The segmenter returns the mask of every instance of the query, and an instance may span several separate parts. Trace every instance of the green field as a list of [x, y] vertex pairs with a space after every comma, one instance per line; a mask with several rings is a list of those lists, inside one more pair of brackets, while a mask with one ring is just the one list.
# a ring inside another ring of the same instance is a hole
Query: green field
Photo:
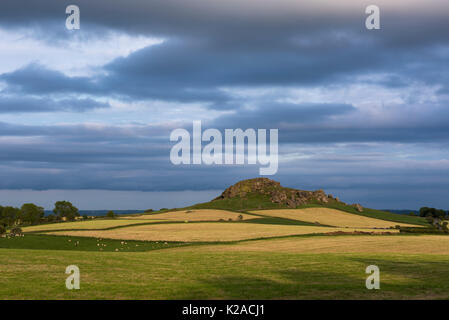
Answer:
[[[449, 256], [438, 254], [374, 254], [364, 253], [342, 254], [302, 254], [283, 252], [262, 252], [239, 250], [220, 250], [234, 245], [202, 245], [174, 248], [170, 243], [164, 250], [149, 244], [143, 252], [91, 252], [88, 248], [60, 247], [53, 250], [31, 249], [0, 249], [0, 299], [7, 299], [285, 299], [449, 299], [449, 284], [446, 280], [449, 267]], [[381, 290], [366, 290], [365, 285], [365, 267], [373, 263], [381, 268]], [[69, 291], [65, 287], [65, 267], [74, 264], [80, 267], [81, 274], [81, 289]]]
[[[361, 215], [376, 219], [419, 225], [425, 225], [422, 219], [367, 209], [360, 213], [346, 206], [338, 209], [345, 212], [345, 218], [358, 223], [362, 229], [332, 227], [324, 224], [301, 221], [300, 216], [284, 217], [269, 216], [270, 211], [249, 214], [249, 209], [236, 211], [236, 199], [226, 202], [231, 208], [207, 208], [207, 204], [201, 204], [182, 213], [181, 209], [157, 214], [121, 219], [99, 219], [92, 221], [57, 223], [24, 228], [24, 236], [0, 237], [0, 299], [449, 299], [449, 282], [445, 281], [449, 267], [449, 235], [398, 234], [398, 230], [386, 228], [368, 229], [359, 224], [371, 219], [361, 219]], [[67, 290], [65, 286], [65, 267], [77, 264], [81, 273], [81, 290]], [[369, 290], [365, 288], [366, 267], [375, 264], [381, 269], [381, 290]], [[199, 211], [199, 209], [230, 209], [233, 220], [222, 219], [223, 212]], [[320, 219], [326, 218], [326, 210], [320, 211]], [[177, 221], [185, 216], [196, 221]], [[306, 229], [313, 230], [313, 234], [301, 234]], [[335, 224], [335, 216], [325, 220]], [[234, 219], [240, 214], [244, 214], [244, 219]], [[270, 205], [264, 209], [274, 208]]]

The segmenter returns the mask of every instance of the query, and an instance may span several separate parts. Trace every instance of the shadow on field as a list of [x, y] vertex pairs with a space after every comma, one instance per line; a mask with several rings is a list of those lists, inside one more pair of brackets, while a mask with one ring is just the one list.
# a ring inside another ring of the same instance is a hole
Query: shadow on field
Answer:
[[[424, 260], [416, 257], [412, 258], [398, 259], [394, 261], [386, 259], [373, 258], [347, 257], [351, 265], [347, 267], [329, 264], [325, 271], [294, 269], [272, 272], [265, 277], [219, 276], [203, 281], [205, 285], [212, 287], [222, 292], [222, 298], [227, 299], [449, 299], [449, 284], [447, 280], [447, 270], [449, 270], [449, 261], [437, 260], [442, 258], [437, 256], [433, 262], [433, 257], [428, 257]], [[381, 286], [380, 290], [366, 290], [365, 282], [369, 274], [365, 274], [365, 268], [370, 265], [377, 265], [380, 269], [380, 276]], [[323, 264], [318, 268], [323, 269]]]

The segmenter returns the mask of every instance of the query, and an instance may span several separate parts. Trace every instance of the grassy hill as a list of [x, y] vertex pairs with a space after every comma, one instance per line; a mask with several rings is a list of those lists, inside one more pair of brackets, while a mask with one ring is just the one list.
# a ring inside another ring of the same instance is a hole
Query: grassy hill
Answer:
[[[347, 204], [321, 190], [307, 191], [281, 187], [280, 183], [267, 179], [252, 179], [240, 182], [230, 187], [214, 200], [180, 209], [166, 209], [151, 213], [130, 215], [107, 219], [57, 223], [23, 228], [24, 235], [3, 235], [0, 239], [0, 298], [15, 299], [267, 299], [449, 299], [449, 284], [443, 281], [449, 267], [449, 236], [442, 234], [418, 234], [404, 233], [391, 228], [400, 223], [423, 225], [427, 222], [419, 217], [400, 215], [385, 211], [364, 208], [357, 204]], [[382, 290], [365, 290], [366, 266], [376, 264], [382, 271]], [[64, 271], [68, 264], [78, 265], [81, 271], [81, 290], [67, 290], [64, 285], [67, 276]], [[427, 228], [417, 227], [412, 228], [419, 232]]]
[[[197, 204], [187, 208], [190, 209], [220, 209], [244, 212], [255, 210], [272, 209], [290, 209], [294, 208], [298, 209], [314, 207], [322, 207], [335, 209], [358, 215], [390, 221], [424, 226], [428, 226], [428, 222], [423, 217], [401, 215], [385, 211], [367, 208], [363, 208], [361, 212], [356, 205], [349, 205], [330, 195], [325, 195], [322, 190], [314, 191], [305, 191], [282, 187], [280, 184], [272, 180], [264, 178], [256, 178], [242, 181], [230, 187], [223, 192], [221, 196], [209, 202]], [[304, 194], [302, 199], [294, 201], [279, 201], [279, 194], [284, 195]], [[259, 186], [255, 186], [258, 182]]]

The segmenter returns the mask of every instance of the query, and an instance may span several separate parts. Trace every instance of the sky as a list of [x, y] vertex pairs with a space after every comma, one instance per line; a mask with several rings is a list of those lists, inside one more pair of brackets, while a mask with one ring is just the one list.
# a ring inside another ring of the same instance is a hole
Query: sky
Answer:
[[[170, 132], [177, 128], [191, 129], [193, 120], [201, 120], [204, 128], [231, 129], [279, 129], [279, 171], [272, 178], [289, 187], [307, 190], [323, 189], [349, 203], [356, 202], [371, 208], [412, 209], [427, 206], [449, 209], [449, 2], [445, 0], [372, 1], [232, 0], [94, 0], [2, 0], [0, 9], [0, 204], [17, 206], [31, 201], [50, 209], [56, 200], [69, 200], [81, 209], [140, 209], [183, 206], [209, 200], [238, 180], [259, 177], [259, 165], [173, 165], [170, 161]], [[380, 8], [381, 30], [367, 30], [365, 8], [373, 3]], [[80, 30], [66, 30], [67, 5], [80, 6]]]

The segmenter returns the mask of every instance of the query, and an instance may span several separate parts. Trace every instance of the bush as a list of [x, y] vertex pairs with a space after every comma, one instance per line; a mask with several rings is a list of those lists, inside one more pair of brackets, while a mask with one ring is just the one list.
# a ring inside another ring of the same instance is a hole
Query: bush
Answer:
[[22, 233], [22, 229], [19, 227], [15, 227], [11, 229], [10, 234], [15, 235], [21, 235]]
[[0, 225], [0, 235], [2, 235], [6, 233], [6, 228], [2, 225]]
[[114, 218], [115, 216], [114, 212], [112, 211], [108, 211], [107, 216], [109, 218]]
[[243, 220], [243, 216], [241, 215], [239, 215], [238, 217], [238, 221], [239, 219], [240, 221]]

